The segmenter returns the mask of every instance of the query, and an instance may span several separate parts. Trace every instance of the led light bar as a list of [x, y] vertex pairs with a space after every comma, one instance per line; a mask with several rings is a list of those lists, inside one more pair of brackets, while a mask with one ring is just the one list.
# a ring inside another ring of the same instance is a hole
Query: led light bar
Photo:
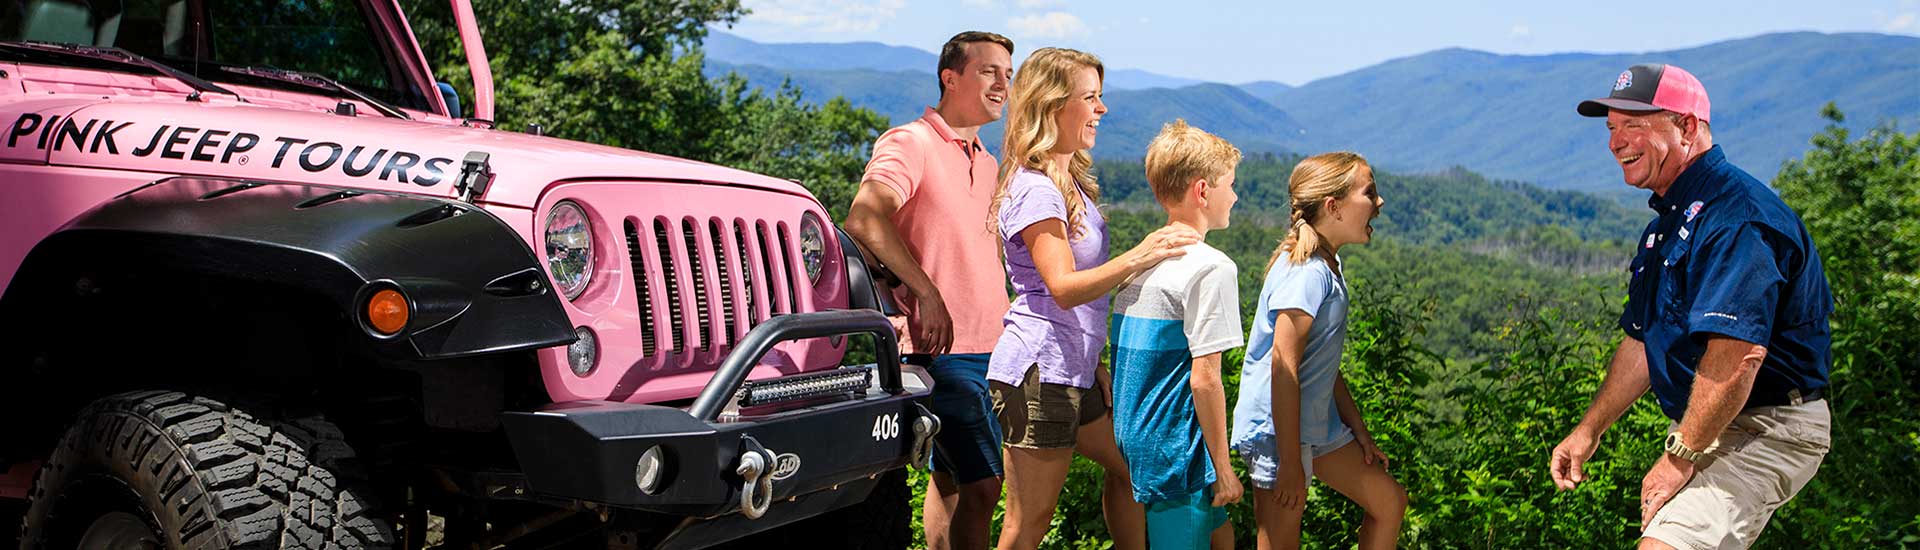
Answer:
[[738, 406], [749, 407], [828, 396], [834, 396], [863, 391], [870, 387], [874, 366], [855, 366], [826, 371], [765, 380], [746, 382], [736, 395]]

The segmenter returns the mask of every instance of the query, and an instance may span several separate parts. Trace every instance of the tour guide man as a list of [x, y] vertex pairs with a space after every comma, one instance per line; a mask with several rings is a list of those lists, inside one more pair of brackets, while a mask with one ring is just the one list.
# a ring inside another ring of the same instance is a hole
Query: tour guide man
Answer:
[[1586, 479], [1581, 466], [1593, 453], [1603, 432], [1650, 387], [1672, 423], [1665, 440], [1665, 451], [1642, 480], [1643, 548], [1745, 548], [1754, 542], [1776, 508], [1792, 498], [1814, 475], [1830, 447], [1830, 414], [1822, 392], [1828, 384], [1831, 296], [1818, 252], [1798, 216], [1764, 184], [1731, 163], [1711, 139], [1709, 95], [1698, 79], [1678, 66], [1636, 65], [1617, 75], [1610, 96], [1579, 103], [1580, 115], [1607, 118], [1611, 149], [1628, 185], [1653, 192], [1648, 204], [1657, 214], [1637, 243], [1626, 307], [1618, 322], [1626, 337], [1616, 350], [1602, 384], [1580, 423], [1552, 452], [1550, 472], [1558, 488], [1568, 491]]

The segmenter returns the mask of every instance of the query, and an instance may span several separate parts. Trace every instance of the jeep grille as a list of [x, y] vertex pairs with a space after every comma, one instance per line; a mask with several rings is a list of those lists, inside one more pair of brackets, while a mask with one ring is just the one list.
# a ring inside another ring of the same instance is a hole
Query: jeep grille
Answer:
[[[717, 361], [752, 328], [770, 317], [799, 311], [800, 294], [795, 287], [802, 279], [788, 226], [767, 220], [670, 218], [661, 217], [646, 221], [627, 220], [624, 225], [640, 313], [643, 352], [650, 356], [660, 353], [698, 353]], [[664, 307], [649, 294], [654, 287], [663, 290]]]

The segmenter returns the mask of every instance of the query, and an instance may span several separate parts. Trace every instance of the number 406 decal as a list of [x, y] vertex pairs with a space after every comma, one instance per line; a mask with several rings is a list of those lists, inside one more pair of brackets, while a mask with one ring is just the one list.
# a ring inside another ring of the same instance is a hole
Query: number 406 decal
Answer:
[[896, 413], [892, 414], [884, 414], [876, 417], [871, 433], [872, 437], [877, 441], [892, 439], [899, 436], [900, 429], [899, 414]]

